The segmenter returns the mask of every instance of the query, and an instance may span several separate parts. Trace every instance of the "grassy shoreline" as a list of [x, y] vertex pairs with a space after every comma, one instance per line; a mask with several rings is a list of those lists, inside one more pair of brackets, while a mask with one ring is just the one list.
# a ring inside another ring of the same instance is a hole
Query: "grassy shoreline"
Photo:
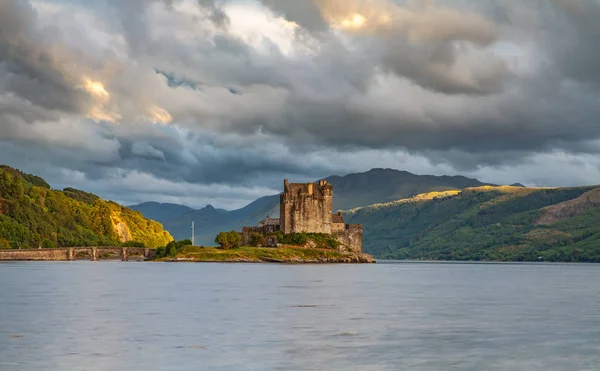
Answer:
[[175, 256], [158, 259], [157, 261], [170, 262], [204, 262], [227, 263], [268, 263], [291, 264], [346, 264], [375, 263], [375, 260], [369, 255], [365, 254], [349, 253], [341, 252], [334, 250], [320, 249], [300, 248], [288, 246], [277, 248], [261, 248], [245, 247], [228, 250], [223, 250], [215, 248], [209, 248], [186, 246], [179, 251]]

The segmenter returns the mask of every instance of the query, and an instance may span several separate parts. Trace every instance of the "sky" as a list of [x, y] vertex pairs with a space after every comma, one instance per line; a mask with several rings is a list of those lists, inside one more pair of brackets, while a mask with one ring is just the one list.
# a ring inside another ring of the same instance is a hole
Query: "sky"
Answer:
[[199, 208], [207, 204], [228, 209], [239, 208], [261, 196], [279, 193], [283, 179], [305, 181], [377, 168], [394, 168], [420, 174], [467, 176], [498, 184], [522, 183], [529, 186], [568, 186], [600, 183], [600, 32], [600, 0], [101, 0], [0, 0], [0, 162], [43, 177], [56, 188], [75, 187], [127, 205], [146, 201], [173, 202]]

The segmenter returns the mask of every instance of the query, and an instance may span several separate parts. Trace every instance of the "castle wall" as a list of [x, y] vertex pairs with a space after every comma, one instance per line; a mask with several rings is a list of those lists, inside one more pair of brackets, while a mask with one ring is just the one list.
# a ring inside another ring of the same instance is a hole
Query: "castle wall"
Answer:
[[345, 224], [343, 223], [332, 223], [332, 234], [334, 234], [341, 231], [345, 230]]
[[246, 246], [248, 245], [250, 236], [254, 233], [259, 233], [263, 235], [264, 231], [262, 227], [243, 227], [242, 232], [242, 243], [245, 247]]
[[281, 229], [285, 234], [302, 232], [331, 234], [332, 230], [332, 208], [333, 190], [332, 186], [323, 181], [319, 182], [318, 186], [312, 183], [306, 184], [291, 184], [286, 180], [284, 183], [284, 192], [281, 196], [280, 211], [281, 225]]
[[333, 236], [335, 236], [340, 243], [348, 250], [357, 253], [362, 253], [362, 244], [363, 232], [362, 225], [351, 224], [349, 225], [345, 225], [345, 229], [341, 230], [334, 231]]

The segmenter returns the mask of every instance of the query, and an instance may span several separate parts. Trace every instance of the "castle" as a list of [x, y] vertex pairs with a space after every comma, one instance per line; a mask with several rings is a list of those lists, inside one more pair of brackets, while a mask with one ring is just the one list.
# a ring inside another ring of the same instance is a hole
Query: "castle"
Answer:
[[256, 227], [244, 227], [242, 232], [244, 245], [248, 243], [248, 239], [252, 233], [270, 234], [281, 230], [284, 234], [299, 233], [320, 233], [334, 236], [340, 243], [343, 248], [358, 253], [362, 252], [362, 225], [345, 224], [342, 213], [333, 214], [333, 186], [323, 179], [317, 183], [291, 183], [286, 179], [284, 183], [284, 191], [280, 196], [280, 218], [276, 219], [268, 217]]

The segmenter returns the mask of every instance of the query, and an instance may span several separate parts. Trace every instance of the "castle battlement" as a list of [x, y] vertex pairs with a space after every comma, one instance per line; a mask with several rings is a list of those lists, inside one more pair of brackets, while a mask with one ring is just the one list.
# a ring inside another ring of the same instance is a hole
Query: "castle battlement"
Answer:
[[291, 183], [286, 179], [284, 182], [284, 191], [281, 195], [280, 210], [280, 215], [281, 229], [283, 233], [319, 233], [332, 234], [332, 211], [333, 187], [322, 179], [318, 184], [310, 183]]

